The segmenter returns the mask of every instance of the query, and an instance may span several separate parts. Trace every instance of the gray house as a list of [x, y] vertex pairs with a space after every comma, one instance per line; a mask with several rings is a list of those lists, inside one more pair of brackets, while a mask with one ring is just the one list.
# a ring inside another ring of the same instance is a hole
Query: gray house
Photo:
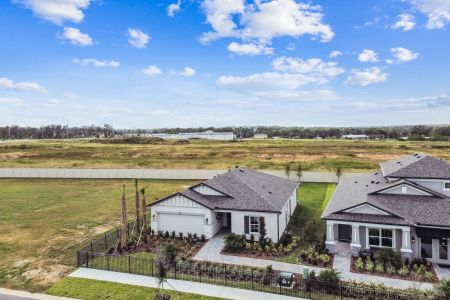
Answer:
[[259, 236], [261, 217], [263, 217], [265, 222], [267, 236], [277, 243], [284, 232], [297, 204], [296, 197], [297, 182], [245, 168], [238, 168], [188, 188], [180, 192], [155, 202], [151, 204], [151, 228], [156, 231], [166, 231], [187, 234], [205, 235], [206, 238], [210, 238], [223, 228], [227, 228], [231, 233], [244, 234], [249, 238], [252, 234], [256, 240]]
[[425, 154], [418, 153], [380, 164], [382, 170], [369, 174], [350, 176], [344, 176], [339, 183], [335, 192], [322, 216], [327, 225], [326, 244], [328, 249], [333, 252], [337, 242], [348, 243], [353, 255], [357, 255], [360, 250], [375, 248], [391, 247], [400, 251], [403, 257], [411, 259], [422, 258], [441, 264], [450, 264], [450, 252], [448, 247], [450, 236], [450, 164], [445, 161]]

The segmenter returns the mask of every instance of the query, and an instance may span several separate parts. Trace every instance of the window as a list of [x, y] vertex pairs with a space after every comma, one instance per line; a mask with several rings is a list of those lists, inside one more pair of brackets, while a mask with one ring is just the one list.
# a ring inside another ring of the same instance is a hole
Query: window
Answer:
[[448, 260], [448, 240], [445, 238], [439, 240], [439, 259], [442, 260]]
[[450, 182], [444, 182], [444, 189], [450, 189]]
[[432, 258], [432, 239], [427, 237], [422, 237], [421, 240], [421, 257], [424, 258]]
[[250, 233], [259, 233], [259, 225], [260, 227], [259, 217], [255, 216], [250, 216]]
[[370, 246], [383, 247], [393, 247], [393, 230], [389, 229], [369, 228], [369, 244]]

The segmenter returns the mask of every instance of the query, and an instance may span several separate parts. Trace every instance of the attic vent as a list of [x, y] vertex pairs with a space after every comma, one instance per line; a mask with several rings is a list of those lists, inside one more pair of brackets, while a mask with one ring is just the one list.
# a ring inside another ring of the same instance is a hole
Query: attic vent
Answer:
[[239, 171], [243, 173], [244, 171], [245, 170], [239, 169]]
[[355, 184], [359, 182], [357, 181], [354, 182]]
[[374, 175], [378, 175], [378, 172], [375, 172]]
[[270, 191], [267, 193], [272, 194], [272, 192]]

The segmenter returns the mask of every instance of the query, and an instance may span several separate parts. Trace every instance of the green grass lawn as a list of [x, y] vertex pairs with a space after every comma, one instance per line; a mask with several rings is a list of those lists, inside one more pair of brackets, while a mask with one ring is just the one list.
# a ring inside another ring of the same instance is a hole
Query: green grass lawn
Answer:
[[302, 183], [297, 191], [297, 197], [298, 205], [294, 213], [288, 226], [287, 230], [300, 237], [300, 248], [288, 257], [278, 259], [281, 261], [293, 263], [297, 263], [300, 251], [308, 245], [303, 242], [305, 234], [304, 227], [307, 222], [315, 222], [316, 235], [321, 238], [325, 233], [326, 228], [324, 222], [319, 218], [326, 207], [330, 199], [334, 192], [336, 185], [327, 183]]
[[380, 162], [397, 156], [419, 152], [425, 152], [450, 161], [450, 143], [427, 141], [420, 142], [410, 141], [392, 141], [302, 140], [277, 139], [271, 140], [219, 141], [193, 140], [186, 144], [179, 144], [172, 142], [167, 142], [160, 144], [106, 144], [84, 140], [53, 140], [17, 141], [0, 144], [0, 167], [38, 167], [61, 168], [181, 168], [226, 169], [233, 168], [237, 165], [250, 167], [256, 169], [275, 169], [282, 170], [286, 164], [291, 162], [293, 166], [301, 163], [305, 170], [335, 170], [338, 165], [348, 171], [375, 170]]
[[[49, 289], [47, 293], [53, 295], [58, 296], [71, 297], [84, 300], [99, 300], [103, 299], [114, 300], [123, 300], [127, 299], [132, 300], [153, 300], [156, 294], [156, 289], [130, 285], [95, 280], [76, 278], [67, 277], [57, 283]], [[170, 295], [172, 300], [206, 300], [223, 299], [219, 298], [187, 293], [180, 293], [173, 291], [164, 290], [161, 293]]]
[[[79, 243], [90, 239], [95, 236], [112, 228], [120, 222], [121, 185], [126, 184], [127, 204], [130, 218], [134, 216], [134, 188], [132, 180], [85, 180], [43, 179], [0, 179], [0, 286], [17, 289], [24, 289], [32, 291], [43, 291], [59, 279], [60, 273], [69, 271], [76, 263], [75, 251]], [[148, 203], [154, 200], [171, 194], [193, 184], [193, 181], [179, 181], [147, 180], [141, 182], [140, 186], [146, 188], [147, 198]]]

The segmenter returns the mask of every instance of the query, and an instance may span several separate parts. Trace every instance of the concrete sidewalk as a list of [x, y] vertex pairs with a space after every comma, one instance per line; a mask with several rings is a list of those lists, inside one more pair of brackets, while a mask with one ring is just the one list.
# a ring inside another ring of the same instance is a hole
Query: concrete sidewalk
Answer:
[[43, 294], [37, 293], [32, 293], [24, 291], [6, 289], [4, 288], [0, 288], [0, 299], [3, 300], [76, 300], [73, 298], [61, 297]]
[[[291, 297], [275, 294], [266, 293], [236, 288], [180, 280], [168, 279], [166, 284], [164, 285], [164, 289], [173, 290], [183, 292], [229, 299], [250, 300], [302, 300], [302, 298]], [[153, 288], [157, 288], [157, 278], [153, 277], [116, 272], [83, 268], [79, 268], [68, 276], [73, 277], [91, 279], [127, 284]]]

